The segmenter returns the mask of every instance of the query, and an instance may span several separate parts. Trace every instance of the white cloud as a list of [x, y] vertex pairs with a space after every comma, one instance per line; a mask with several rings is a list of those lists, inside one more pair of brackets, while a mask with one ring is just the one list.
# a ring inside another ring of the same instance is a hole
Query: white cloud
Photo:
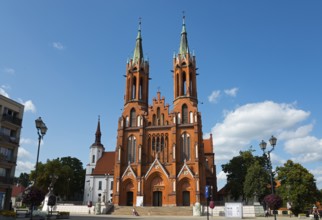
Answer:
[[236, 97], [237, 96], [238, 88], [235, 87], [235, 88], [224, 90], [225, 94], [232, 97]]
[[214, 90], [210, 96], [208, 96], [208, 101], [212, 103], [217, 103], [218, 101], [219, 96], [220, 98], [220, 93], [222, 93], [218, 90], [215, 91]]
[[29, 112], [35, 113], [36, 112], [36, 108], [32, 101], [31, 100], [27, 100], [29, 101], [24, 102], [24, 107], [25, 105], [24, 111], [26, 112], [31, 111]]
[[13, 75], [15, 74], [15, 70], [12, 68], [6, 68], [5, 67], [4, 72], [8, 74]]
[[[312, 162], [319, 163], [322, 159], [322, 139], [314, 136], [311, 133], [314, 127], [314, 123], [307, 122], [310, 116], [310, 112], [297, 108], [295, 103], [290, 104], [284, 103], [277, 103], [270, 101], [246, 104], [230, 111], [225, 110], [224, 119], [222, 122], [215, 124], [209, 133], [213, 133], [213, 140], [216, 157], [217, 172], [221, 170], [221, 164], [226, 163], [235, 156], [239, 155], [240, 150], [247, 150], [251, 145], [256, 144], [255, 150], [260, 154], [263, 153], [259, 150], [258, 143], [264, 138], [269, 138], [272, 134], [276, 136], [278, 140], [277, 147], [271, 154], [271, 158], [273, 165], [283, 165], [289, 159], [308, 167], [312, 166]], [[322, 185], [322, 171], [314, 170], [318, 185]], [[223, 179], [222, 173], [218, 173], [217, 176], [222, 183]]]
[[217, 180], [227, 180], [227, 176], [225, 172], [224, 171], [220, 171], [217, 175]]
[[34, 113], [36, 112], [36, 108], [32, 101], [30, 100], [24, 102], [22, 99], [19, 99], [19, 102], [24, 105], [24, 112], [30, 112]]
[[9, 98], [9, 95], [1, 86], [0, 90], [0, 94], [8, 98]]
[[26, 144], [32, 144], [35, 142], [31, 139], [27, 138], [21, 138], [20, 141], [21, 146], [22, 144], [26, 145], [24, 144], [28, 145]]
[[26, 150], [25, 148], [21, 147], [19, 147], [18, 154], [18, 156], [19, 160], [24, 159], [31, 159], [32, 157], [31, 153]]
[[[279, 134], [287, 131], [290, 136], [292, 130], [297, 130], [296, 127], [309, 117], [310, 113], [299, 109], [295, 109], [294, 104], [276, 103], [269, 101], [258, 103], [253, 103], [244, 105], [237, 108], [233, 111], [226, 113], [224, 121], [222, 123], [218, 123], [212, 128], [213, 140], [216, 151], [216, 157], [217, 161], [230, 159], [234, 156], [238, 155], [239, 151], [243, 148], [248, 148], [251, 144], [252, 141], [259, 141], [264, 137], [268, 137], [273, 134]], [[305, 133], [304, 130], [309, 131], [310, 126], [302, 127], [302, 133]]]
[[30, 173], [30, 171], [34, 169], [35, 165], [35, 163], [31, 163], [30, 161], [22, 161], [18, 160], [17, 163], [16, 169], [15, 176], [19, 176], [21, 172], [22, 173]]
[[52, 45], [55, 49], [61, 50], [65, 49], [64, 45], [62, 43], [58, 42], [53, 42]]

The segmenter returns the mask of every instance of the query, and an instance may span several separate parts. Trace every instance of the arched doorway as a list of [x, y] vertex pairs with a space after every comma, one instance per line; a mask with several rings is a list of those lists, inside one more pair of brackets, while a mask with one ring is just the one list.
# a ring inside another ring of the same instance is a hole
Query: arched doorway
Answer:
[[182, 194], [183, 202], [183, 206], [190, 206], [190, 192], [188, 191], [183, 191]]
[[126, 197], [125, 200], [126, 207], [127, 206], [133, 206], [134, 196], [134, 186], [132, 181], [130, 181], [132, 180], [128, 181], [125, 188], [125, 192], [124, 192]]
[[153, 194], [153, 206], [162, 206], [162, 192], [160, 191], [154, 191]]
[[133, 206], [133, 192], [132, 191], [128, 191], [127, 193], [127, 197], [126, 204], [128, 206]]

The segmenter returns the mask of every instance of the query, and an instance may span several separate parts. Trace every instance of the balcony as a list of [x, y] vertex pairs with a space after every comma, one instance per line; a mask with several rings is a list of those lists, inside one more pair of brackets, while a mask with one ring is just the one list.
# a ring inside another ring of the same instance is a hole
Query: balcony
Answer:
[[9, 136], [0, 130], [0, 140], [3, 140], [10, 143], [15, 144], [19, 144], [19, 138]]
[[10, 115], [4, 114], [2, 116], [2, 121], [5, 121], [21, 127], [22, 123], [22, 119], [17, 118]]

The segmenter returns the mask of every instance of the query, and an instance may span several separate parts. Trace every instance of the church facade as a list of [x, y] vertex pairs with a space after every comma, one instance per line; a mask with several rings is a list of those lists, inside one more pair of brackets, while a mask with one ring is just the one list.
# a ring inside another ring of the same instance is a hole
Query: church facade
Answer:
[[198, 110], [197, 83], [197, 72], [196, 57], [190, 53], [186, 29], [185, 20], [183, 20], [179, 50], [173, 57], [173, 102], [172, 109], [165, 103], [165, 99], [158, 91], [150, 106], [148, 101], [150, 73], [148, 60], [144, 60], [141, 31], [141, 23], [139, 26], [133, 58], [126, 63], [124, 106], [122, 114], [118, 121], [117, 140], [115, 154], [113, 196], [113, 204], [123, 206], [191, 206], [197, 202], [205, 203], [205, 186], [210, 184], [213, 196], [217, 192], [215, 158], [211, 135], [209, 139], [203, 139], [201, 114]]

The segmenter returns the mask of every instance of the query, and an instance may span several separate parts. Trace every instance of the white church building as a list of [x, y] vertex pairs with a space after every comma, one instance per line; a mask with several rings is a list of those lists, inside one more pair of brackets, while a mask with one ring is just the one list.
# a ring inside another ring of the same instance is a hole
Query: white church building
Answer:
[[95, 141], [90, 147], [89, 162], [86, 166], [86, 173], [85, 178], [84, 191], [83, 204], [87, 204], [91, 203], [94, 205], [98, 202], [109, 203], [107, 202], [112, 202], [113, 190], [113, 178], [114, 170], [115, 152], [105, 152], [105, 148], [101, 142], [100, 120], [99, 118], [95, 137]]

